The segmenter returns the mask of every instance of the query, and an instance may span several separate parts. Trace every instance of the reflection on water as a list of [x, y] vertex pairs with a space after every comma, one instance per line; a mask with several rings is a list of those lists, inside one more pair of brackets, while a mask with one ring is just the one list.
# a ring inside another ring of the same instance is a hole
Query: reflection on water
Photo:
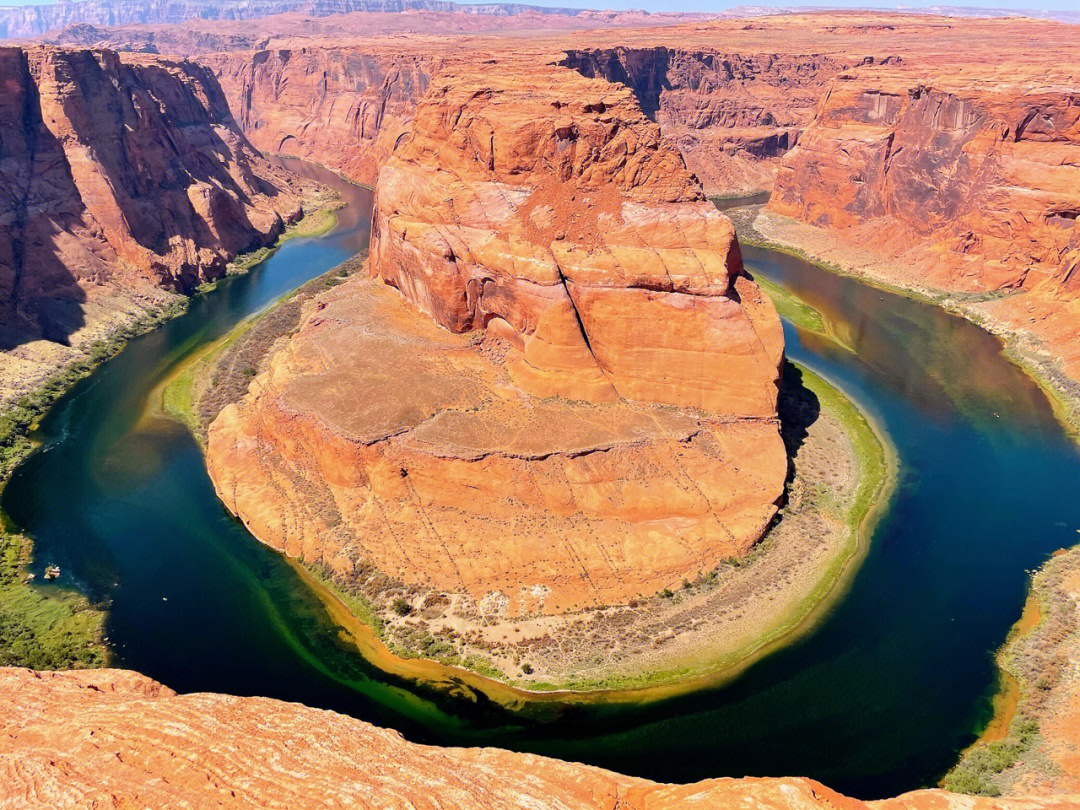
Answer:
[[[879, 291], [860, 282], [828, 272], [806, 272], [806, 262], [791, 255], [744, 246], [744, 259], [750, 272], [760, 272], [785, 287], [823, 314], [840, 342], [857, 348], [857, 363], [867, 368], [883, 386], [935, 421], [960, 417], [978, 424], [1006, 417], [1026, 430], [1057, 432], [1057, 424], [1047, 398], [1026, 376], [1003, 358], [1001, 340], [963, 320], [912, 299]], [[808, 333], [801, 339], [809, 351], [840, 360], [828, 340]], [[938, 316], [927, 318], [928, 310]]]
[[461, 682], [452, 697], [390, 676], [368, 665], [293, 567], [252, 539], [218, 504], [195, 441], [179, 426], [156, 414], [150, 395], [184, 358], [302, 283], [365, 247], [372, 195], [311, 166], [302, 170], [339, 186], [349, 202], [334, 233], [322, 239], [293, 239], [265, 263], [192, 303], [190, 312], [132, 343], [66, 396], [42, 424], [48, 446], [22, 465], [3, 494], [3, 508], [36, 539], [40, 563], [55, 562], [89, 594], [112, 601], [107, 630], [120, 664], [146, 673], [177, 689], [265, 695], [343, 711], [430, 743], [499, 745], [584, 761], [669, 782], [725, 775], [806, 775], [863, 798], [891, 795], [933, 781], [969, 740], [995, 676], [990, 655], [1020, 614], [1029, 570], [1056, 548], [1073, 543], [1080, 524], [1080, 499], [1061, 497], [1063, 482], [1080, 481], [1080, 457], [1053, 420], [1048, 403], [1036, 387], [1002, 356], [996, 339], [940, 310], [841, 278], [786, 255], [746, 248], [747, 268], [786, 286], [819, 310], [850, 350], [786, 326], [789, 355], [843, 385], [885, 425], [900, 453], [902, 478], [894, 510], [881, 524], [849, 593], [812, 634], [752, 666], [737, 682], [653, 704], [527, 705], [512, 714]]

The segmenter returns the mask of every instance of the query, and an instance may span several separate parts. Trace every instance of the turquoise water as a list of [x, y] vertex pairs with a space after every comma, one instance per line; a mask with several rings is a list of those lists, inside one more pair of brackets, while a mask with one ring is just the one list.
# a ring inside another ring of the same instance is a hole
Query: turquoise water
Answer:
[[179, 690], [271, 696], [349, 713], [427, 743], [495, 745], [544, 753], [670, 782], [725, 775], [807, 775], [866, 799], [933, 783], [974, 736], [994, 680], [992, 654], [1022, 610], [1028, 574], [1055, 549], [1075, 543], [1080, 525], [1080, 455], [1059, 428], [1041, 391], [1003, 356], [997, 339], [940, 310], [845, 279], [783, 254], [746, 248], [747, 268], [782, 284], [820, 310], [849, 349], [786, 325], [789, 356], [841, 384], [889, 430], [900, 456], [900, 489], [849, 591], [812, 634], [764, 659], [729, 685], [647, 705], [533, 706], [512, 713], [462, 686], [451, 696], [388, 677], [365, 662], [339, 635], [319, 602], [282, 559], [253, 540], [217, 502], [196, 444], [182, 427], [146, 408], [151, 393], [184, 358], [240, 321], [367, 246], [371, 195], [316, 168], [290, 164], [341, 188], [349, 203], [336, 230], [324, 238], [292, 240], [250, 273], [192, 301], [190, 312], [133, 342], [64, 397], [40, 426], [45, 446], [18, 469], [2, 496], [3, 507], [35, 540], [39, 567], [56, 562], [65, 572], [64, 582], [110, 603], [106, 631], [119, 665], [139, 670]]

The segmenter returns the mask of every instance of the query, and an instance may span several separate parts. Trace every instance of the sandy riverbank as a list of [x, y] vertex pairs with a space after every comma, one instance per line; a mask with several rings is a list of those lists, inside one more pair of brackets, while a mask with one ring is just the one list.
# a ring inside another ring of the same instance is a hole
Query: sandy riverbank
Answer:
[[1076, 752], [1080, 733], [1080, 635], [1077, 624], [1080, 611], [1080, 546], [1070, 550], [1058, 552], [1034, 574], [1030, 593], [1022, 616], [996, 658], [1002, 670], [1002, 689], [994, 702], [995, 713], [978, 741], [963, 753], [958, 764], [942, 781], [943, 786], [953, 791], [996, 796], [1000, 795], [1080, 793], [1080, 755]]

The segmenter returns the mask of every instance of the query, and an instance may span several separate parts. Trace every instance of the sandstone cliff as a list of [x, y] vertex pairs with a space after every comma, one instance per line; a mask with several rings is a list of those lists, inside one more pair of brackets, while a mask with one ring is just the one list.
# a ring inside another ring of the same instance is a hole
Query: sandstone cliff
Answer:
[[751, 810], [960, 810], [1031, 810], [1080, 807], [1080, 796], [991, 800], [925, 790], [870, 804], [844, 797], [808, 779], [713, 779], [689, 785], [664, 785], [578, 764], [493, 749], [438, 748], [407, 743], [399, 735], [335, 713], [263, 698], [203, 694], [179, 695], [140, 674], [115, 670], [52, 673], [0, 668], [0, 698], [6, 710], [0, 718], [0, 805], [13, 808], [109, 807], [257, 807], [298, 809], [319, 807], [404, 808], [517, 808], [657, 810], [744, 808]]
[[844, 245], [868, 275], [903, 286], [950, 294], [982, 321], [1006, 333], [1020, 332], [1037, 341], [1033, 354], [1048, 349], [1073, 382], [1080, 377], [1080, 177], [1080, 53], [1074, 46], [1060, 53], [1056, 65], [994, 67], [989, 64], [968, 64], [962, 72], [947, 72], [924, 65], [865, 67], [836, 79], [814, 121], [784, 160], [768, 210], [824, 229], [820, 239], [809, 233], [793, 239], [810, 252], [829, 252], [828, 238], [838, 241], [828, 258], [850, 265]]
[[613, 48], [569, 49], [563, 63], [589, 77], [599, 77], [631, 87], [645, 111], [677, 145], [708, 193], [743, 194], [772, 189], [778, 159], [794, 146], [803, 128], [808, 124], [827, 84], [849, 65], [843, 56], [725, 51], [712, 48], [638, 47], [618, 46]]
[[[616, 46], [602, 49], [569, 48], [556, 60], [588, 77], [623, 84], [633, 91], [647, 116], [676, 144], [708, 194], [751, 193], [772, 188], [779, 157], [795, 144], [829, 82], [855, 59], [843, 56], [751, 54], [694, 48]], [[244, 52], [258, 34], [249, 34], [245, 44], [216, 35], [210, 42], [224, 52], [200, 57], [216, 70], [246, 136], [266, 151], [290, 151], [331, 166], [360, 182], [372, 184], [399, 136], [407, 130], [416, 106], [431, 79], [453, 54], [446, 41], [397, 42], [376, 40], [363, 44], [333, 44], [335, 38], [282, 40], [281, 46], [252, 53]], [[154, 34], [160, 40], [168, 30], [178, 47], [203, 51], [193, 31], [183, 40], [167, 28]], [[505, 50], [490, 41], [462, 43], [464, 50]], [[533, 45], [538, 64], [550, 60], [550, 51]], [[112, 36], [125, 36], [139, 48], [137, 33], [118, 30]], [[349, 151], [338, 148], [341, 142], [354, 145]]]
[[158, 287], [183, 292], [224, 272], [227, 261], [241, 252], [270, 242], [300, 210], [299, 195], [288, 178], [270, 167], [238, 131], [219, 86], [210, 71], [187, 61], [123, 59], [113, 52], [34, 48], [0, 48], [0, 79], [6, 89], [0, 101], [0, 322], [11, 331], [67, 343], [72, 333], [85, 324], [94, 300], [122, 288]]
[[578, 78], [568, 71], [520, 64], [478, 79], [472, 66], [441, 73], [418, 109], [412, 131], [381, 171], [373, 220], [371, 269], [443, 326], [455, 332], [493, 328], [518, 349], [509, 368], [518, 385], [534, 393], [595, 401], [625, 399], [689, 406], [737, 416], [774, 417], [777, 377], [783, 340], [772, 304], [745, 278], [733, 226], [706, 201], [699, 186], [626, 88]]
[[916, 240], [925, 244], [925, 259], [911, 271], [932, 285], [947, 289], [981, 291], [1052, 284], [1068, 294], [1080, 291], [1080, 230], [1074, 226], [1080, 213], [1080, 104], [1076, 96], [1080, 85], [1064, 77], [985, 70], [960, 78], [915, 69], [863, 68], [834, 82], [814, 122], [798, 148], [786, 157], [769, 209], [829, 228], [846, 229], [869, 225], [882, 233], [881, 243], [903, 245]]
[[777, 382], [784, 341], [773, 305], [743, 273], [732, 225], [705, 200], [699, 186], [626, 88], [586, 78], [563, 68], [505, 61], [480, 69], [444, 70], [432, 82], [409, 133], [380, 172], [373, 223], [370, 271], [401, 293], [366, 279], [350, 281], [309, 307], [306, 323], [239, 404], [226, 408], [208, 430], [208, 467], [221, 498], [260, 539], [294, 557], [325, 567], [346, 587], [364, 592], [383, 611], [403, 592], [425, 619], [464, 632], [489, 618], [549, 615], [648, 598], [748, 551], [770, 525], [788, 468], [776, 421]]
[[408, 128], [416, 106], [441, 61], [441, 47], [435, 46], [430, 53], [422, 49], [391, 49], [345, 46], [341, 47], [301, 47], [210, 55], [201, 59], [217, 73], [239, 124], [252, 143], [263, 151], [290, 154], [324, 164], [357, 182], [374, 185], [379, 169]]

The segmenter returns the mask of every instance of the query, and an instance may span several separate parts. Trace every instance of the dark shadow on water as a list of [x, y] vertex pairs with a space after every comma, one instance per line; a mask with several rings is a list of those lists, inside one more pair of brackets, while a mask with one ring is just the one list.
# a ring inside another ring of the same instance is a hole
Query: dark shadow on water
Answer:
[[795, 460], [808, 435], [809, 427], [815, 423], [820, 416], [821, 408], [820, 402], [816, 394], [804, 385], [802, 371], [790, 361], [786, 361], [782, 373], [778, 404], [778, 412], [781, 423], [781, 434], [791, 462]]

